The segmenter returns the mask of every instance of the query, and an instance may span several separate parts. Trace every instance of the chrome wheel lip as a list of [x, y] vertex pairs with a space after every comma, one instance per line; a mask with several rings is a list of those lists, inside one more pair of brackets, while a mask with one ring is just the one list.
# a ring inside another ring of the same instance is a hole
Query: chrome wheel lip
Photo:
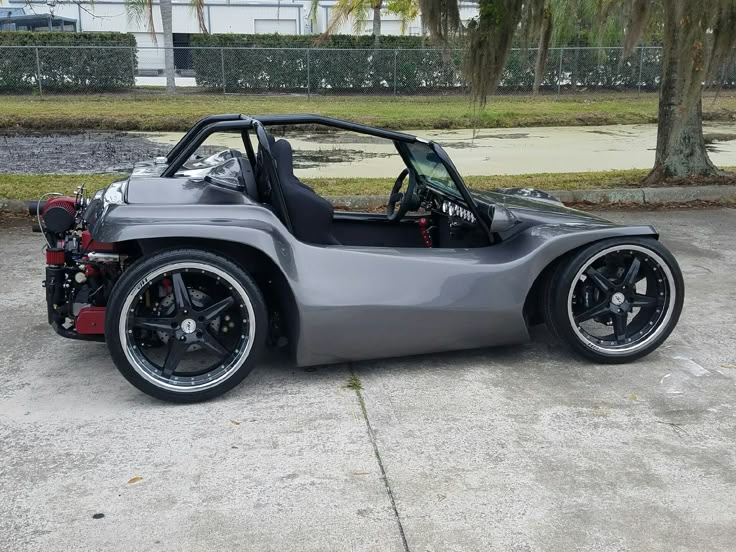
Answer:
[[[611, 356], [625, 356], [636, 352], [644, 348], [659, 337], [668, 325], [674, 312], [677, 291], [673, 274], [668, 264], [663, 260], [661, 256], [652, 250], [643, 246], [632, 244], [619, 244], [602, 250], [585, 262], [573, 279], [568, 295], [567, 303], [568, 319], [575, 334], [582, 343], [594, 351]], [[658, 320], [657, 325], [645, 338], [629, 345], [604, 346], [594, 343], [581, 332], [575, 322], [572, 306], [573, 298], [576, 286], [584, 272], [597, 260], [611, 253], [634, 251], [642, 253], [656, 262], [658, 267], [667, 279], [668, 293], [667, 301], [663, 307], [664, 312], [662, 317]]]
[[[136, 372], [148, 382], [162, 389], [179, 393], [188, 393], [204, 391], [215, 387], [221, 384], [237, 372], [247, 360], [253, 346], [256, 329], [255, 312], [248, 293], [238, 281], [222, 269], [202, 262], [189, 262], [185, 261], [170, 263], [158, 268], [142, 277], [131, 290], [125, 300], [118, 323], [119, 338], [122, 348], [127, 360]], [[175, 272], [185, 270], [198, 271], [212, 274], [227, 282], [237, 293], [248, 314], [248, 331], [245, 344], [231, 361], [223, 372], [217, 377], [200, 384], [184, 385], [183, 381], [173, 383], [156, 374], [135, 355], [131, 351], [131, 345], [127, 331], [129, 318], [131, 314], [131, 306], [139, 293], [149, 282], [166, 273]]]

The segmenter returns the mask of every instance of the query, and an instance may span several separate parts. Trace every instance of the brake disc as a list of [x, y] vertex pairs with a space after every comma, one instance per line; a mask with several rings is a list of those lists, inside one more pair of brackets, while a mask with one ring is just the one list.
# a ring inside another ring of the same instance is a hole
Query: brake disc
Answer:
[[[191, 288], [187, 288], [193, 306], [198, 309], [204, 308], [212, 303], [209, 295], [200, 290]], [[173, 312], [174, 308], [174, 295], [173, 291], [160, 300], [159, 307], [164, 317], [169, 313]], [[208, 328], [215, 333], [219, 332], [221, 321], [219, 316], [209, 323]], [[160, 331], [155, 332], [162, 343], [167, 344], [171, 334]], [[197, 344], [192, 344], [187, 351], [194, 351], [198, 350], [202, 347]]]

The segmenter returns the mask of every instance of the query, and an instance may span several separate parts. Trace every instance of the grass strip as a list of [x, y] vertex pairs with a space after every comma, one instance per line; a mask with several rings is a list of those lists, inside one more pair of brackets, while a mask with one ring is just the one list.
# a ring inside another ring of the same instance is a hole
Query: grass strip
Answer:
[[[561, 173], [544, 173], [520, 175], [471, 176], [464, 178], [469, 187], [480, 190], [510, 187], [528, 187], [549, 190], [567, 190], [636, 187], [640, 186], [641, 180], [649, 171], [645, 169], [591, 172]], [[127, 177], [123, 174], [109, 173], [107, 174], [0, 174], [0, 197], [11, 199], [26, 200], [35, 199], [48, 192], [57, 192], [70, 195], [80, 184], [84, 184], [90, 192], [106, 186], [113, 181]], [[387, 195], [395, 179], [386, 178], [313, 178], [304, 180], [321, 195]]]
[[[156, 93], [138, 93], [121, 95], [3, 96], [0, 102], [0, 130], [46, 130], [67, 131], [101, 129], [107, 130], [184, 131], [202, 116], [219, 113], [273, 114], [296, 113], [314, 113], [392, 129], [433, 129], [632, 124], [656, 122], [658, 97], [656, 93], [633, 94], [627, 93], [584, 93], [569, 96], [513, 97], [492, 97], [485, 108], [479, 109], [462, 96], [438, 97], [349, 97], [259, 96], [228, 96], [184, 93], [172, 96]], [[721, 93], [716, 99], [704, 99], [704, 117], [709, 120], [733, 120], [736, 113], [736, 94]]]
[[[570, 173], [543, 173], [518, 175], [470, 176], [464, 177], [465, 183], [471, 188], [478, 190], [519, 187], [524, 188], [537, 188], [545, 190], [562, 190], [631, 187], [637, 187], [642, 179], [650, 171], [643, 169]], [[312, 178], [303, 180], [314, 188], [320, 195], [386, 195], [395, 181], [390, 178]]]
[[46, 193], [57, 192], [66, 195], [72, 194], [80, 184], [85, 184], [88, 193], [104, 187], [116, 180], [128, 177], [124, 174], [108, 173], [106, 174], [0, 174], [0, 197], [7, 199], [24, 200], [34, 200]]

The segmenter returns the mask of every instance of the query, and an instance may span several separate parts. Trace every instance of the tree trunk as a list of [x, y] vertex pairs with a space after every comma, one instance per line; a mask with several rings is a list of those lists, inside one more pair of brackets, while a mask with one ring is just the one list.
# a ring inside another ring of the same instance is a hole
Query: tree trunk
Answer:
[[712, 176], [721, 174], [720, 170], [712, 163], [706, 150], [702, 127], [702, 83], [704, 78], [703, 45], [706, 38], [704, 33], [693, 32], [690, 26], [700, 24], [689, 12], [686, 0], [675, 0], [665, 6], [665, 30], [663, 64], [658, 113], [658, 129], [655, 165], [645, 180], [646, 183], [654, 183], [668, 177], [682, 177], [694, 175]]
[[537, 96], [545, 75], [545, 70], [552, 34], [552, 18], [549, 10], [545, 10], [543, 16], [540, 32], [534, 73], [533, 96]]
[[164, 39], [164, 49], [166, 88], [167, 93], [174, 93], [176, 89], [175, 80], [175, 66], [173, 44], [172, 4], [172, 0], [160, 0], [160, 8]]
[[374, 37], [375, 43], [377, 46], [380, 42], [381, 30], [381, 11], [382, 1], [373, 7], [373, 12], [372, 33]]

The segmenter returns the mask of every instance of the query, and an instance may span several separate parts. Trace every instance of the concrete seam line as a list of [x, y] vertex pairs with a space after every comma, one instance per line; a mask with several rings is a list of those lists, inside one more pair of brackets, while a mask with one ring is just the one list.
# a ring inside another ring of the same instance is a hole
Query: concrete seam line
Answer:
[[[372, 445], [374, 453], [380, 472], [397, 524], [404, 552], [410, 552], [410, 550], [403, 525], [401, 521], [394, 495], [384, 466], [373, 430], [369, 420], [367, 409], [360, 385], [350, 387], [355, 391], [366, 426], [368, 435]], [[348, 363], [352, 381], [359, 381], [354, 371], [351, 363]]]

